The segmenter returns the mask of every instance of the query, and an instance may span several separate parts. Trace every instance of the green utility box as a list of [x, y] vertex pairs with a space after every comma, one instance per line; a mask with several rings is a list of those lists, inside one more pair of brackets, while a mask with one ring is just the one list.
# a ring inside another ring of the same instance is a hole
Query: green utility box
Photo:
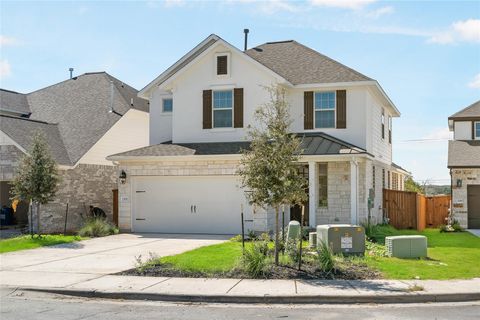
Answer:
[[417, 235], [407, 235], [403, 236], [389, 236], [385, 238], [385, 243], [387, 255], [391, 257], [404, 258], [414, 258], [427, 257], [427, 239], [425, 236]]
[[317, 225], [317, 247], [323, 242], [327, 243], [331, 248], [334, 254], [338, 254], [340, 253], [348, 255], [363, 255], [365, 251], [365, 231], [363, 227], [357, 225], [339, 224], [332, 225]]
[[286, 237], [287, 242], [292, 241], [298, 241], [296, 240], [300, 239], [300, 223], [297, 221], [293, 220], [289, 222], [287, 230], [287, 239]]

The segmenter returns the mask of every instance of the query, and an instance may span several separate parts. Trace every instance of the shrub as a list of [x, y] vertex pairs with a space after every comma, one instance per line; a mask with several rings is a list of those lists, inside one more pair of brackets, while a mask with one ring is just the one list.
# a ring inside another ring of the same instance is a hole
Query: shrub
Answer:
[[459, 222], [456, 220], [454, 220], [451, 226], [455, 233], [456, 232], [460, 232], [464, 231], [462, 227], [461, 227]]
[[258, 241], [259, 249], [265, 256], [267, 256], [269, 251], [269, 247], [268, 246], [271, 240], [269, 234], [267, 233], [262, 233], [260, 236]]
[[101, 237], [119, 233], [118, 232], [118, 229], [104, 218], [90, 218], [86, 220], [86, 221], [83, 227], [78, 231], [78, 235], [82, 237]]
[[237, 235], [235, 236], [231, 238], [230, 237], [230, 241], [235, 242], [242, 242], [242, 237], [241, 235]]
[[335, 262], [334, 258], [333, 253], [329, 245], [323, 241], [319, 241], [321, 242], [318, 244], [317, 255], [317, 260], [320, 271], [321, 270], [324, 272], [331, 272], [335, 266]]
[[135, 257], [135, 268], [138, 272], [142, 273], [147, 269], [156, 265], [159, 263], [160, 259], [155, 253], [149, 252], [149, 256], [144, 262], [142, 259], [142, 255], [136, 256]]
[[244, 253], [243, 258], [244, 268], [248, 275], [254, 278], [258, 278], [265, 275], [266, 271], [267, 261], [267, 257], [263, 251], [263, 246], [261, 242], [254, 241], [251, 246], [247, 246]]
[[290, 257], [293, 262], [297, 263], [299, 260], [299, 245], [298, 240], [294, 239], [290, 239], [285, 242], [285, 250], [286, 254]]
[[251, 240], [256, 240], [257, 238], [257, 236], [254, 230], [248, 230], [247, 235], [247, 237]]

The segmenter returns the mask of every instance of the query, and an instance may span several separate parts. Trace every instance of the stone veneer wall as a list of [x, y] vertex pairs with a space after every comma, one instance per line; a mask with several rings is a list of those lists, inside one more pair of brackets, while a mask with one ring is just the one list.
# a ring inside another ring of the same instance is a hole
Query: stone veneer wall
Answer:
[[41, 231], [54, 233], [63, 232], [64, 229], [66, 206], [68, 202], [69, 208], [67, 222], [67, 231], [71, 232], [76, 231], [81, 227], [84, 218], [89, 212], [89, 205], [101, 208], [105, 211], [108, 219], [112, 222], [113, 198], [112, 189], [117, 188], [117, 170], [115, 166], [84, 164], [80, 164], [72, 169], [60, 170], [61, 181], [59, 187], [55, 200], [45, 205], [41, 205]]
[[[452, 192], [453, 214], [454, 219], [458, 220], [462, 227], [467, 228], [468, 226], [468, 209], [467, 186], [470, 185], [480, 185], [480, 168], [465, 168], [463, 169], [452, 169], [452, 177], [453, 181]], [[457, 179], [462, 179], [462, 186], [457, 188], [456, 184]]]
[[[351, 190], [350, 163], [346, 161], [344, 162], [328, 162], [328, 171], [327, 175], [328, 185], [328, 206], [325, 208], [317, 207], [316, 214], [316, 224], [351, 224]], [[367, 214], [367, 206], [366, 199], [368, 196], [366, 178], [366, 166], [365, 162], [359, 162], [358, 167], [358, 198], [357, 202], [358, 218], [359, 223], [365, 221]]]
[[16, 169], [18, 165], [18, 160], [22, 157], [24, 153], [14, 145], [0, 145], [0, 180], [4, 181], [8, 181], [13, 179]]

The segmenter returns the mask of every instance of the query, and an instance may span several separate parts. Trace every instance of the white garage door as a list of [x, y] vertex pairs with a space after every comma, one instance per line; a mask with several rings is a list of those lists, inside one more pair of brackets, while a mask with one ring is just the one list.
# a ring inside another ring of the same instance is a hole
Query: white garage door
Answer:
[[[239, 188], [239, 181], [234, 176], [152, 176], [148, 177], [134, 177], [133, 190], [134, 201], [133, 206], [133, 232], [186, 233], [237, 234], [241, 232], [240, 208], [242, 203], [246, 211], [250, 211], [247, 205], [243, 190]], [[248, 212], [245, 212], [245, 219], [251, 219]]]

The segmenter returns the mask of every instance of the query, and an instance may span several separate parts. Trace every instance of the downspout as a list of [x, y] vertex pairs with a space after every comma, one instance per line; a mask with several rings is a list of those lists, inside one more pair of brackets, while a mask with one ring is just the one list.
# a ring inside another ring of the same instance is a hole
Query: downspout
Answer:
[[453, 219], [452, 220], [453, 212], [453, 175], [451, 167], [450, 170], [450, 179], [451, 177], [450, 185], [451, 189], [450, 202], [450, 210], [447, 223], [450, 224], [451, 224]]

